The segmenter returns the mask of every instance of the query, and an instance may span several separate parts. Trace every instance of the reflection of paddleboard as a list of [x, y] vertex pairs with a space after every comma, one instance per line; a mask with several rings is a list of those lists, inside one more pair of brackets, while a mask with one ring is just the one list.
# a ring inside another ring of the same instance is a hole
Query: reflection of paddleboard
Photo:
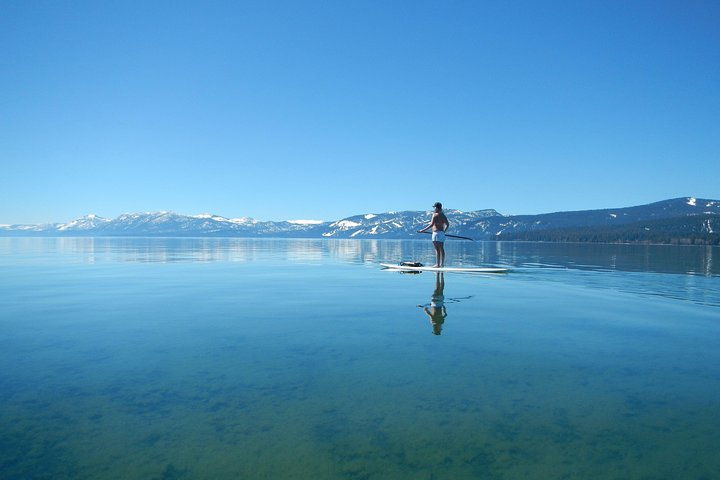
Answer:
[[401, 264], [387, 264], [381, 263], [380, 265], [385, 268], [390, 269], [408, 271], [421, 271], [444, 272], [455, 272], [478, 273], [505, 273], [510, 270], [506, 268], [484, 267], [437, 267], [423, 266], [420, 264], [405, 265]]

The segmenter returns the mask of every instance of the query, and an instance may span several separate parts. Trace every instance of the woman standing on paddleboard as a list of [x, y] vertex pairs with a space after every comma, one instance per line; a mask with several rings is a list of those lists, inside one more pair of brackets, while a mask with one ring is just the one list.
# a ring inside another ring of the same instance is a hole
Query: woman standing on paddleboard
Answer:
[[445, 259], [445, 252], [444, 248], [445, 234], [449, 227], [449, 222], [442, 210], [442, 205], [440, 202], [436, 202], [433, 206], [434, 210], [430, 223], [424, 228], [418, 231], [418, 233], [422, 233], [432, 228], [432, 240], [436, 255], [436, 264], [433, 266], [439, 268], [444, 267]]

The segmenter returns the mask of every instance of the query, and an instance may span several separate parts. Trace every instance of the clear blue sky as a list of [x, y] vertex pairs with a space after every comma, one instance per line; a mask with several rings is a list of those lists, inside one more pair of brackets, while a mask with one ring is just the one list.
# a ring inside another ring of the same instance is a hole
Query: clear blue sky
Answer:
[[461, 210], [494, 208], [507, 215], [636, 205], [681, 196], [720, 197], [720, 2], [712, 1], [388, 1], [74, 1], [0, 0], [0, 223], [36, 223], [69, 220], [90, 212], [110, 218], [126, 212], [170, 210], [186, 214], [209, 212], [229, 217], [249, 216], [261, 220], [310, 219], [332, 220], [360, 213], [429, 209], [435, 200]]

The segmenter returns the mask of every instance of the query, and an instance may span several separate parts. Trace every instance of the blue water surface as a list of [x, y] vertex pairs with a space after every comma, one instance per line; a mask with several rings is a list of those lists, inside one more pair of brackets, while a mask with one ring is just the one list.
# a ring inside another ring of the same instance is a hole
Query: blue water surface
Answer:
[[720, 435], [720, 248], [700, 247], [448, 242], [448, 264], [511, 267], [506, 275], [402, 273], [380, 269], [379, 262], [433, 261], [431, 245], [423, 241], [109, 238], [0, 238], [0, 479], [213, 479], [222, 478], [337, 479], [528, 479], [695, 479], [718, 478]]

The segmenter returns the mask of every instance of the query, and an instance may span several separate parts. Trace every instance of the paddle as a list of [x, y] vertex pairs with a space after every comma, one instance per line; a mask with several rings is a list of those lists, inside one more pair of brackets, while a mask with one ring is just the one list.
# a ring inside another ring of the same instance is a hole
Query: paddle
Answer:
[[[462, 239], [473, 241], [475, 241], [474, 239], [467, 237], [449, 234], [445, 234], [446, 238], [447, 237]], [[425, 231], [423, 232], [417, 232], [420, 233], [432, 234], [433, 233], [429, 231]]]

